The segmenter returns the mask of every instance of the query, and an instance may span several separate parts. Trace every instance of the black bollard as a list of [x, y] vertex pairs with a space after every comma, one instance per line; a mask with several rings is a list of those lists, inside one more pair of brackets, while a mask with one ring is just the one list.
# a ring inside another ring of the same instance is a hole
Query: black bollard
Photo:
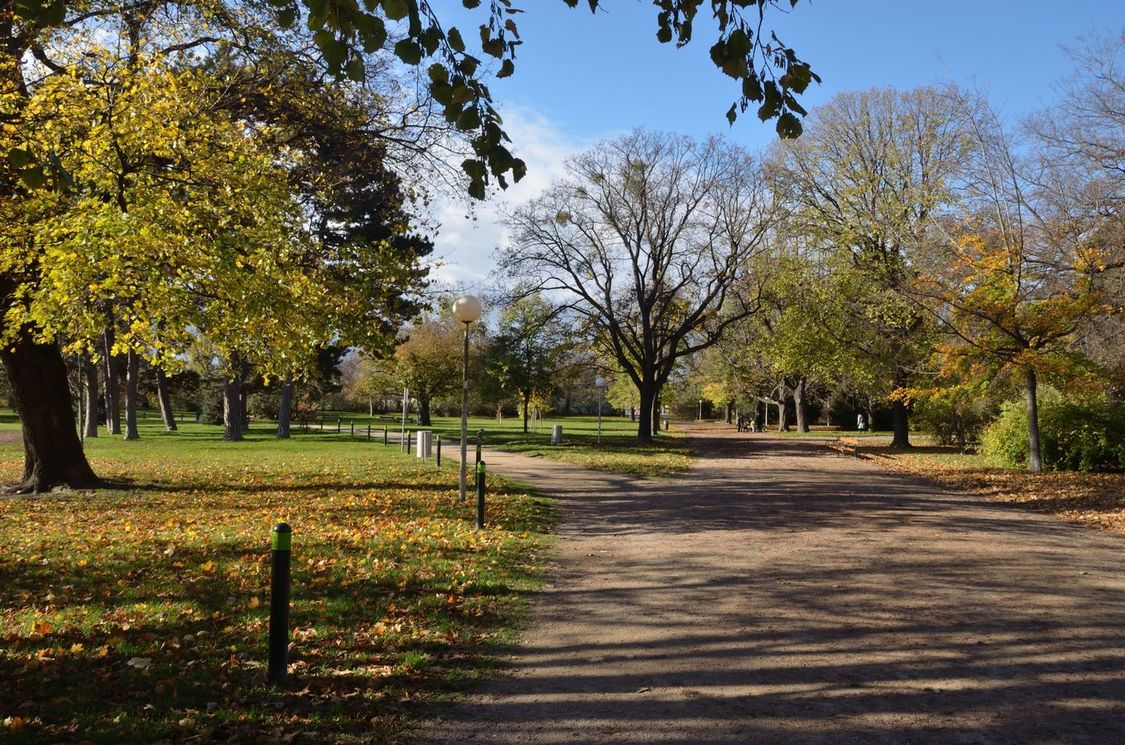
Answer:
[[482, 460], [477, 462], [476, 467], [476, 483], [477, 497], [476, 526], [478, 530], [484, 529], [485, 513], [485, 462]]
[[267, 679], [273, 683], [281, 684], [287, 681], [288, 643], [288, 628], [290, 593], [291, 541], [291, 527], [285, 523], [279, 523], [272, 531], [271, 581]]
[[353, 420], [350, 424], [350, 436], [354, 438], [354, 422]]
[[341, 418], [337, 418], [337, 433], [341, 433], [342, 422]]
[[388, 445], [388, 428], [385, 424], [384, 428], [383, 437], [383, 443], [384, 445]]
[[440, 468], [441, 464], [441, 446], [442, 442], [440, 434], [436, 438], [436, 466]]
[[367, 426], [367, 436], [366, 438], [368, 442], [371, 440], [371, 426], [370, 421]]

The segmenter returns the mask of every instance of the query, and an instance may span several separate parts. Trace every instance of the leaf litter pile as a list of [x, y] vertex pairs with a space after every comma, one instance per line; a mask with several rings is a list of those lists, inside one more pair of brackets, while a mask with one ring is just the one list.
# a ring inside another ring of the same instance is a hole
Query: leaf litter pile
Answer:
[[1125, 473], [1048, 472], [1036, 474], [991, 466], [981, 455], [962, 455], [951, 449], [927, 448], [931, 450], [948, 452], [893, 453], [886, 451], [868, 450], [865, 454], [876, 456], [877, 461], [891, 470], [921, 476], [945, 486], [973, 493], [1030, 510], [1058, 515], [1069, 520], [1125, 535]]
[[[0, 740], [7, 742], [176, 743], [199, 742], [303, 743], [408, 741], [422, 705], [451, 699], [486, 671], [519, 624], [528, 591], [541, 583], [554, 510], [548, 502], [490, 478], [487, 530], [475, 531], [471, 501], [458, 502], [455, 462], [442, 470], [379, 446], [356, 442], [301, 439], [282, 443], [266, 437], [237, 444], [154, 434], [136, 444], [102, 438], [87, 445], [95, 468], [101, 476], [131, 484], [115, 490], [0, 499], [0, 531], [6, 544], [0, 559]], [[284, 688], [265, 684], [270, 572], [269, 531], [280, 520], [293, 526], [290, 680]], [[21, 468], [18, 451], [7, 446], [1, 453], [4, 478], [15, 481]]]

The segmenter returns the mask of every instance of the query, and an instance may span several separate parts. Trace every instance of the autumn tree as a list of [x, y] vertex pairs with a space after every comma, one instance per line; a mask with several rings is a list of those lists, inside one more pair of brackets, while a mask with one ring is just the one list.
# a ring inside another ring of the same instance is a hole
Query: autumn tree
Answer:
[[511, 216], [513, 242], [501, 252], [500, 268], [528, 278], [535, 291], [566, 293], [565, 303], [585, 322], [605, 354], [616, 361], [637, 387], [640, 406], [638, 438], [643, 443], [652, 440], [654, 404], [678, 361], [716, 343], [726, 328], [752, 311], [734, 291], [745, 270], [746, 261], [759, 247], [772, 215], [760, 181], [758, 164], [743, 150], [713, 138], [701, 143], [682, 136], [637, 131], [615, 140], [607, 141], [567, 162], [567, 177]]
[[963, 214], [936, 223], [934, 239], [910, 291], [932, 313], [951, 337], [937, 349], [942, 369], [965, 381], [989, 380], [995, 386], [1015, 375], [1024, 387], [1028, 413], [1029, 471], [1041, 471], [1038, 399], [1039, 380], [1043, 375], [1061, 381], [1078, 376], [1089, 369], [1088, 360], [1072, 347], [1073, 338], [1085, 320], [1108, 310], [1105, 298], [1093, 279], [1105, 269], [1103, 240], [1090, 220], [1077, 222], [1073, 211], [1060, 209], [1056, 193], [1042, 188], [1047, 180], [1030, 159], [1020, 156], [1010, 134], [1003, 129], [997, 116], [978, 101], [957, 96], [960, 107], [977, 146], [964, 185]]
[[408, 337], [399, 344], [394, 353], [394, 367], [397, 380], [402, 386], [410, 389], [410, 393], [418, 402], [418, 423], [423, 426], [431, 426], [431, 405], [434, 399], [444, 394], [457, 390], [461, 379], [461, 357], [463, 326], [449, 314], [421, 316], [411, 323], [406, 332]]
[[[816, 111], [803, 138], [789, 143], [777, 143], [771, 154], [769, 172], [776, 197], [786, 208], [785, 231], [822, 246], [834, 274], [835, 308], [841, 315], [830, 329], [842, 345], [857, 350], [886, 373], [889, 391], [905, 388], [926, 352], [927, 317], [897, 292], [912, 276], [912, 250], [921, 240], [933, 217], [954, 199], [953, 186], [970, 146], [956, 108], [939, 89], [921, 88], [905, 92], [885, 89], [840, 94]], [[909, 447], [908, 405], [901, 397], [891, 396], [895, 447]]]

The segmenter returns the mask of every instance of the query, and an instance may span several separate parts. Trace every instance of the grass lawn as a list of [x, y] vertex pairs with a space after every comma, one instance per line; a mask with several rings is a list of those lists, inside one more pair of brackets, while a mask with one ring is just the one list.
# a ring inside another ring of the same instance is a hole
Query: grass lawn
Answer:
[[[641, 446], [636, 442], [637, 424], [621, 416], [603, 416], [601, 446], [597, 443], [598, 421], [596, 416], [548, 417], [531, 426], [528, 433], [522, 432], [522, 419], [511, 417], [500, 422], [490, 417], [471, 417], [468, 424], [470, 448], [475, 447], [476, 433], [483, 429], [483, 445], [536, 457], [551, 458], [591, 468], [641, 477], [668, 477], [682, 474], [690, 470], [695, 458], [686, 440], [673, 431], [659, 436], [654, 444]], [[368, 422], [372, 422], [374, 439], [381, 440], [385, 426], [394, 440], [401, 426], [401, 414], [396, 420], [391, 414], [373, 418], [348, 412], [326, 412], [324, 420], [329, 433], [335, 433], [338, 425], [343, 435], [352, 433], [350, 423], [355, 422], [355, 437], [366, 439]], [[430, 429], [443, 440], [443, 457], [455, 458], [460, 436], [460, 418], [434, 416]], [[550, 438], [552, 425], [563, 426], [563, 444], [551, 445]], [[410, 420], [406, 429], [413, 431], [420, 427]]]
[[[500, 646], [514, 638], [530, 592], [542, 581], [555, 511], [550, 502], [490, 476], [487, 530], [474, 531], [472, 505], [458, 502], [455, 460], [436, 468], [378, 444], [331, 434], [308, 434], [281, 443], [263, 425], [241, 443], [222, 443], [217, 427], [188, 424], [177, 434], [165, 434], [152, 417], [142, 425], [142, 440], [129, 443], [103, 435], [86, 446], [98, 475], [120, 482], [120, 489], [0, 499], [0, 640], [0, 742], [134, 743], [209, 741], [324, 743], [404, 741], [427, 703], [446, 700], [489, 669]], [[281, 520], [294, 526], [290, 684], [281, 690], [265, 684], [270, 528]], [[19, 443], [0, 444], [0, 479], [18, 481], [23, 461]]]

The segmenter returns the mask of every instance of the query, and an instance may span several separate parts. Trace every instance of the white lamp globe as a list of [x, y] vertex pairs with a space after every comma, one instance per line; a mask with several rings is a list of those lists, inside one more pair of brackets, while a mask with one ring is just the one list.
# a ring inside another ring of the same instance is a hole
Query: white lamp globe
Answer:
[[599, 388], [604, 387], [606, 383], [606, 379], [601, 376], [597, 376], [594, 381], [595, 386]]
[[477, 297], [470, 295], [465, 295], [456, 299], [452, 306], [452, 310], [453, 314], [458, 321], [467, 324], [477, 321], [480, 317], [482, 313], [482, 306], [480, 301]]

